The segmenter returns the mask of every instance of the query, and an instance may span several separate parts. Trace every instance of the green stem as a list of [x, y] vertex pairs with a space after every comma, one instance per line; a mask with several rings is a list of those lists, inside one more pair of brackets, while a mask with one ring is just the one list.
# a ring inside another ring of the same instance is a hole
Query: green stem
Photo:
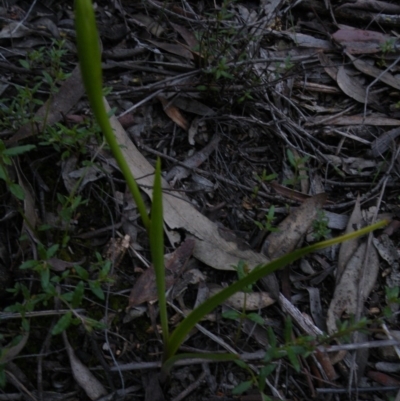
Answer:
[[123, 156], [122, 152], [113, 132], [103, 101], [102, 84], [101, 56], [94, 12], [91, 0], [75, 0], [75, 20], [77, 38], [78, 52], [80, 67], [84, 84], [91, 107], [98, 123], [114, 156], [132, 194], [137, 206], [145, 228], [149, 231], [150, 226], [150, 222], [143, 199], [128, 164]]

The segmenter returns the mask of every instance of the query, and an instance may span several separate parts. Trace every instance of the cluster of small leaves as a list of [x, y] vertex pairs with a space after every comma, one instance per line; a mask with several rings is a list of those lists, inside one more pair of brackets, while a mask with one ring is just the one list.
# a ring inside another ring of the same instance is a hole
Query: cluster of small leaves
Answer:
[[259, 175], [255, 173], [254, 176], [258, 183], [259, 183], [253, 190], [253, 192], [252, 197], [255, 198], [257, 197], [260, 187], [261, 184], [265, 182], [269, 182], [275, 180], [278, 176], [279, 175], [275, 173], [269, 174], [267, 176], [266, 170], [264, 169], [261, 175]]
[[4, 98], [0, 99], [0, 129], [5, 130], [15, 131], [24, 124], [39, 122], [35, 119], [34, 115], [36, 108], [43, 105], [43, 101], [37, 97], [39, 90], [47, 89], [52, 94], [56, 93], [58, 89], [58, 84], [66, 79], [69, 75], [63, 71], [64, 64], [62, 59], [66, 52], [65, 45], [65, 41], [53, 41], [49, 48], [42, 47], [27, 54], [26, 59], [19, 60], [20, 64], [28, 71], [35, 72], [40, 72], [39, 76], [33, 77], [33, 86], [15, 86], [17, 93], [11, 98]]
[[387, 318], [392, 318], [393, 316], [393, 310], [397, 310], [398, 309], [398, 305], [400, 305], [400, 287], [396, 286], [392, 287], [385, 287], [385, 296], [387, 304], [384, 308], [383, 311], [383, 316]]
[[24, 198], [24, 192], [20, 185], [14, 182], [11, 178], [8, 169], [13, 165], [12, 158], [23, 154], [29, 152], [36, 147], [33, 145], [24, 145], [7, 148], [2, 140], [0, 138], [0, 179], [4, 181], [12, 194], [18, 199], [23, 200]]
[[304, 174], [308, 169], [304, 167], [309, 158], [308, 156], [300, 157], [295, 157], [293, 151], [287, 148], [287, 158], [291, 167], [292, 167], [294, 174], [293, 178], [283, 180], [283, 185], [289, 185], [295, 187], [299, 184], [300, 181], [307, 178], [307, 174]]
[[265, 214], [265, 218], [263, 222], [255, 221], [256, 226], [261, 230], [268, 232], [277, 232], [280, 230], [279, 229], [273, 226], [273, 222], [275, 219], [275, 206], [271, 205], [269, 209], [267, 214]]
[[301, 336], [293, 340], [292, 337], [292, 321], [288, 317], [285, 322], [284, 331], [284, 344], [279, 345], [277, 338], [271, 327], [268, 326], [267, 333], [269, 344], [263, 359], [263, 365], [259, 370], [257, 375], [247, 363], [239, 359], [234, 362], [250, 374], [251, 378], [241, 383], [233, 389], [232, 394], [239, 395], [248, 390], [254, 386], [259, 390], [261, 396], [264, 401], [271, 400], [268, 396], [264, 394], [266, 380], [273, 372], [277, 366], [276, 361], [286, 358], [297, 373], [301, 367], [299, 357], [306, 358], [315, 350], [315, 338], [307, 336]]
[[[55, 258], [59, 247], [58, 243], [46, 249], [42, 244], [38, 244], [38, 248], [39, 260], [30, 260], [23, 262], [19, 269], [32, 271], [37, 274], [40, 280], [41, 288], [41, 292], [33, 294], [26, 285], [21, 282], [17, 282], [13, 288], [6, 290], [16, 297], [22, 295], [23, 301], [14, 303], [5, 309], [6, 312], [16, 312], [21, 314], [22, 318], [22, 327], [29, 332], [29, 326], [25, 317], [27, 312], [31, 312], [39, 306], [45, 307], [55, 299], [59, 299], [70, 311], [65, 314], [58, 322], [52, 330], [52, 334], [59, 334], [72, 324], [83, 324], [87, 330], [103, 327], [100, 323], [90, 318], [81, 316], [74, 312], [78, 307], [81, 307], [84, 300], [85, 292], [88, 286], [93, 294], [101, 300], [105, 300], [105, 296], [102, 285], [110, 282], [109, 274], [111, 267], [111, 262], [102, 258], [100, 254], [96, 253], [97, 262], [91, 264], [91, 275], [88, 270], [78, 265], [74, 265], [73, 269], [67, 269], [60, 274], [57, 274], [52, 271], [52, 258]], [[76, 283], [73, 291], [62, 292], [63, 283]], [[91, 276], [96, 275], [94, 280]]]
[[312, 221], [313, 232], [313, 236], [316, 241], [319, 241], [328, 238], [331, 232], [331, 231], [328, 227], [329, 220], [323, 210], [318, 210], [317, 213], [316, 219]]
[[[264, 320], [259, 314], [255, 313], [245, 313], [246, 296], [244, 300], [243, 310], [240, 312], [232, 309], [225, 312], [221, 315], [225, 318], [235, 320], [239, 319], [241, 321], [248, 319], [258, 324], [262, 325], [264, 324]], [[247, 264], [243, 261], [239, 261], [238, 265], [234, 267], [238, 275], [239, 280], [247, 276], [250, 270]], [[250, 284], [243, 289], [244, 294], [253, 292], [253, 285]]]

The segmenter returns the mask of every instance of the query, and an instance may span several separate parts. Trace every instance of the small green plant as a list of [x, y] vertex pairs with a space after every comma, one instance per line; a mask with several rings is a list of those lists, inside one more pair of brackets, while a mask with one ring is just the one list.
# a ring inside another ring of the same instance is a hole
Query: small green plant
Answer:
[[[225, 312], [222, 315], [223, 318], [235, 320], [239, 320], [239, 324], [235, 338], [234, 343], [237, 343], [240, 335], [242, 322], [246, 319], [250, 320], [258, 324], [263, 325], [265, 320], [258, 314], [253, 312], [249, 313], [246, 313], [247, 294], [253, 292], [253, 286], [254, 285], [250, 284], [243, 289], [244, 297], [243, 303], [243, 307], [241, 312], [232, 309]], [[248, 265], [243, 261], [239, 261], [237, 266], [234, 266], [238, 276], [239, 280], [247, 276], [250, 272]]]
[[385, 318], [389, 318], [389, 319], [393, 317], [393, 313], [399, 309], [400, 299], [400, 287], [396, 286], [390, 287], [386, 286], [385, 289], [385, 297], [387, 305], [383, 308], [383, 315]]
[[[92, 110], [116, 160], [126, 180], [128, 186], [137, 205], [141, 218], [150, 238], [150, 246], [153, 265], [156, 273], [156, 280], [164, 349], [161, 372], [161, 379], [165, 378], [174, 364], [179, 359], [198, 356], [198, 354], [176, 354], [188, 334], [201, 319], [237, 292], [247, 288], [261, 278], [314, 251], [367, 233], [384, 225], [386, 221], [377, 223], [353, 233], [297, 250], [278, 259], [268, 264], [257, 267], [240, 279], [205, 301], [192, 311], [175, 329], [171, 334], [169, 332], [165, 284], [162, 199], [161, 176], [161, 164], [159, 159], [156, 164], [151, 213], [151, 219], [148, 215], [138, 187], [127, 162], [115, 137], [112, 129], [103, 103], [101, 59], [98, 36], [93, 7], [90, 0], [76, 0], [75, 5], [76, 26], [79, 58], [83, 80]], [[234, 360], [239, 358], [235, 355], [225, 354], [212, 354], [205, 357], [215, 361], [220, 360]], [[204, 358], [205, 354], [200, 355]]]
[[253, 190], [252, 198], [256, 198], [258, 194], [260, 187], [261, 184], [265, 182], [269, 182], [275, 180], [278, 176], [278, 174], [274, 173], [267, 175], [266, 170], [264, 169], [261, 175], [254, 173], [255, 178], [259, 183], [259, 185], [255, 186]]
[[[21, 282], [16, 283], [13, 288], [6, 290], [15, 297], [22, 296], [23, 301], [16, 303], [5, 308], [5, 312], [13, 312], [20, 313], [22, 318], [22, 326], [27, 333], [29, 330], [28, 320], [26, 318], [26, 314], [33, 311], [40, 306], [45, 307], [55, 299], [59, 300], [70, 310], [61, 317], [52, 330], [53, 335], [60, 334], [72, 324], [82, 324], [89, 331], [106, 327], [103, 324], [91, 318], [79, 314], [76, 309], [82, 306], [83, 301], [86, 289], [89, 288], [94, 295], [101, 300], [105, 299], [104, 293], [102, 287], [105, 284], [111, 282], [109, 275], [112, 263], [108, 260], [103, 260], [100, 254], [96, 254], [97, 262], [91, 264], [91, 275], [96, 278], [91, 278], [89, 272], [85, 269], [76, 264], [73, 269], [66, 269], [61, 274], [57, 274], [52, 270], [52, 266], [59, 250], [59, 245], [56, 244], [48, 248], [39, 243], [38, 246], [38, 259], [25, 261], [20, 267], [21, 270], [29, 270], [36, 273], [39, 278], [41, 289], [38, 293], [32, 294], [29, 288]], [[77, 282], [73, 291], [68, 291], [62, 290], [62, 284], [69, 283], [72, 281]]]
[[293, 178], [284, 180], [282, 185], [289, 185], [295, 187], [299, 184], [300, 181], [307, 178], [307, 174], [304, 174], [308, 169], [304, 166], [310, 158], [308, 156], [302, 157], [296, 157], [291, 149], [287, 149], [287, 157], [290, 165], [293, 169], [294, 174]]
[[234, 362], [249, 373], [250, 379], [241, 383], [232, 390], [232, 395], [240, 395], [255, 386], [260, 393], [262, 399], [266, 401], [271, 399], [264, 393], [267, 378], [272, 374], [277, 366], [277, 361], [286, 358], [296, 372], [300, 372], [300, 367], [299, 357], [306, 358], [314, 351], [316, 344], [315, 338], [307, 336], [300, 336], [294, 340], [292, 338], [292, 323], [290, 318], [287, 318], [284, 326], [284, 344], [278, 346], [278, 339], [270, 326], [267, 330], [268, 347], [262, 361], [263, 365], [258, 371], [254, 372], [254, 368], [245, 362], [240, 360]]
[[17, 199], [22, 200], [24, 199], [24, 192], [20, 185], [14, 182], [11, 178], [8, 169], [13, 165], [12, 158], [23, 154], [29, 152], [36, 147], [33, 145], [24, 145], [7, 148], [2, 140], [0, 140], [0, 179], [4, 181], [7, 187], [10, 191]]
[[396, 39], [389, 39], [380, 45], [382, 54], [381, 54], [380, 60], [376, 62], [379, 67], [386, 67], [387, 65], [385, 57], [390, 53], [395, 52], [395, 49]]
[[279, 229], [275, 227], [273, 227], [273, 222], [275, 219], [275, 206], [271, 205], [269, 209], [267, 214], [265, 214], [265, 218], [264, 222], [261, 222], [255, 221], [256, 226], [261, 230], [268, 232], [275, 232], [279, 231]]
[[331, 231], [328, 227], [329, 220], [323, 210], [318, 210], [317, 213], [316, 219], [312, 221], [313, 232], [312, 234], [315, 240], [319, 241], [323, 239], [327, 239], [331, 232]]

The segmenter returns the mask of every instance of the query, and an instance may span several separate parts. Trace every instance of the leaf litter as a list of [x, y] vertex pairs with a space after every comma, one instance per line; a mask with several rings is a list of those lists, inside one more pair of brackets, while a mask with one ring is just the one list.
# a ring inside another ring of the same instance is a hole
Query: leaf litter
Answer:
[[[250, 269], [315, 240], [316, 227], [329, 227], [335, 234], [353, 231], [364, 223], [363, 215], [372, 205], [391, 218], [398, 218], [398, 167], [397, 143], [399, 120], [399, 51], [395, 4], [375, 1], [360, 1], [338, 5], [310, 0], [301, 2], [270, 1], [250, 7], [247, 3], [164, 4], [149, 0], [143, 5], [118, 2], [96, 4], [102, 44], [105, 85], [114, 87], [107, 97], [114, 129], [140, 187], [150, 201], [155, 156], [163, 158], [164, 218], [168, 254], [176, 255], [188, 246], [185, 256], [171, 275], [171, 325], [181, 318], [175, 308], [190, 311], [197, 299], [203, 299], [236, 279], [235, 265], [244, 260]], [[44, 61], [30, 58], [31, 50], [50, 45], [51, 39], [64, 38], [68, 59], [63, 68], [70, 74], [50, 96], [48, 87], [37, 94], [45, 104], [33, 107], [31, 120], [2, 126], [7, 147], [33, 142], [41, 151], [18, 156], [8, 172], [18, 186], [12, 190], [25, 199], [20, 205], [9, 193], [3, 200], [0, 237], [6, 245], [0, 261], [0, 277], [11, 277], [16, 282], [29, 282], [35, 292], [39, 276], [22, 274], [17, 268], [24, 260], [37, 259], [39, 241], [50, 246], [66, 240], [57, 256], [43, 259], [59, 271], [53, 277], [71, 270], [71, 277], [57, 289], [67, 295], [85, 276], [88, 291], [103, 273], [99, 258], [111, 237], [128, 234], [131, 242], [107, 276], [112, 280], [100, 284], [96, 294], [108, 293], [106, 305], [87, 291], [83, 319], [94, 313], [108, 328], [95, 330], [98, 349], [87, 347], [89, 333], [70, 325], [64, 352], [56, 339], [44, 340], [52, 329], [31, 311], [25, 312], [37, 329], [16, 344], [3, 340], [4, 362], [17, 364], [23, 355], [32, 373], [39, 365], [43, 382], [31, 374], [27, 379], [32, 389], [38, 381], [38, 397], [55, 390], [51, 379], [54, 369], [70, 377], [82, 390], [67, 384], [62, 391], [93, 399], [114, 394], [129, 399], [154, 399], [158, 395], [144, 386], [143, 364], [158, 361], [161, 350], [157, 325], [156, 299], [146, 239], [132, 203], [113, 159], [95, 134], [71, 141], [71, 132], [43, 138], [46, 128], [57, 123], [88, 128], [88, 110], [76, 60], [72, 15], [67, 5], [44, 6], [40, 1], [30, 9], [17, 1], [13, 7], [0, 9], [4, 24], [0, 33], [2, 44], [3, 99], [16, 97], [18, 85], [46, 79]], [[321, 338], [358, 319], [368, 317], [374, 330], [368, 331], [360, 344], [351, 338], [354, 347], [391, 337], [397, 323], [397, 305], [389, 295], [398, 287], [397, 225], [389, 234], [343, 243], [341, 247], [313, 255], [259, 282], [250, 293], [238, 293], [221, 309], [232, 308], [242, 315], [255, 310], [264, 323], [255, 325], [254, 321], [221, 319], [219, 309], [184, 343], [191, 351], [214, 352], [222, 347], [243, 355], [269, 349], [268, 326], [282, 342], [285, 325], [282, 314], [291, 316], [295, 329], [290, 332], [294, 340], [308, 334], [321, 346], [310, 356], [299, 355], [304, 370], [297, 374], [295, 359], [283, 359], [279, 369], [268, 378], [265, 392], [280, 399], [302, 399], [308, 393], [325, 400], [337, 392], [390, 391], [385, 387], [398, 385], [393, 374], [382, 369], [396, 357], [392, 345], [386, 355], [379, 349], [354, 357], [360, 367], [358, 380], [353, 380], [352, 351], [346, 351], [339, 336], [335, 341], [344, 348], [334, 357]], [[215, 365], [192, 365], [174, 371], [164, 399], [217, 399], [217, 394], [231, 395], [231, 389], [248, 379], [243, 370], [231, 364], [225, 377]], [[31, 340], [63, 357], [31, 357]], [[4, 315], [2, 335], [7, 337], [19, 331]], [[136, 319], [125, 319], [127, 306], [141, 312]], [[263, 366], [260, 356], [251, 363], [256, 374]], [[88, 200], [68, 210], [78, 195]], [[37, 305], [38, 313], [46, 312], [52, 304]], [[14, 380], [5, 392], [20, 391]], [[383, 319], [386, 305], [396, 315]], [[291, 384], [284, 383], [286, 374], [294, 380]], [[15, 218], [23, 208], [24, 220]], [[294, 160], [286, 161], [289, 149]], [[1, 193], [8, 193], [3, 180]], [[7, 297], [5, 307], [15, 302]], [[152, 373], [147, 380], [158, 380]]]

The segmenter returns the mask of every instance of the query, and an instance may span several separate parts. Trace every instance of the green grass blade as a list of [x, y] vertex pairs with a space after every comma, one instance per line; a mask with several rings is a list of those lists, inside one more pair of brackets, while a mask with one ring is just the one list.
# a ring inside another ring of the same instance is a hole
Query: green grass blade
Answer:
[[154, 182], [151, 214], [150, 237], [150, 243], [152, 262], [155, 270], [160, 316], [164, 346], [167, 346], [169, 335], [167, 309], [165, 290], [165, 278], [164, 255], [163, 219], [162, 197], [161, 174], [161, 164], [160, 159], [157, 159]]
[[75, 21], [79, 62], [83, 81], [91, 107], [98, 123], [115, 158], [126, 180], [128, 186], [136, 203], [144, 225], [147, 230], [149, 230], [150, 222], [143, 199], [135, 180], [118, 144], [114, 134], [103, 102], [102, 85], [101, 54], [99, 44], [99, 39], [93, 7], [91, 0], [75, 0]]
[[260, 266], [254, 269], [246, 276], [216, 294], [194, 309], [179, 325], [170, 336], [167, 348], [167, 354], [164, 360], [167, 361], [173, 357], [189, 332], [202, 318], [224, 302], [237, 292], [254, 283], [263, 277], [289, 264], [314, 251], [328, 247], [344, 241], [349, 240], [368, 233], [374, 230], [381, 228], [388, 223], [384, 220], [364, 228], [360, 230], [306, 247], [293, 252], [277, 259], [266, 265]]

